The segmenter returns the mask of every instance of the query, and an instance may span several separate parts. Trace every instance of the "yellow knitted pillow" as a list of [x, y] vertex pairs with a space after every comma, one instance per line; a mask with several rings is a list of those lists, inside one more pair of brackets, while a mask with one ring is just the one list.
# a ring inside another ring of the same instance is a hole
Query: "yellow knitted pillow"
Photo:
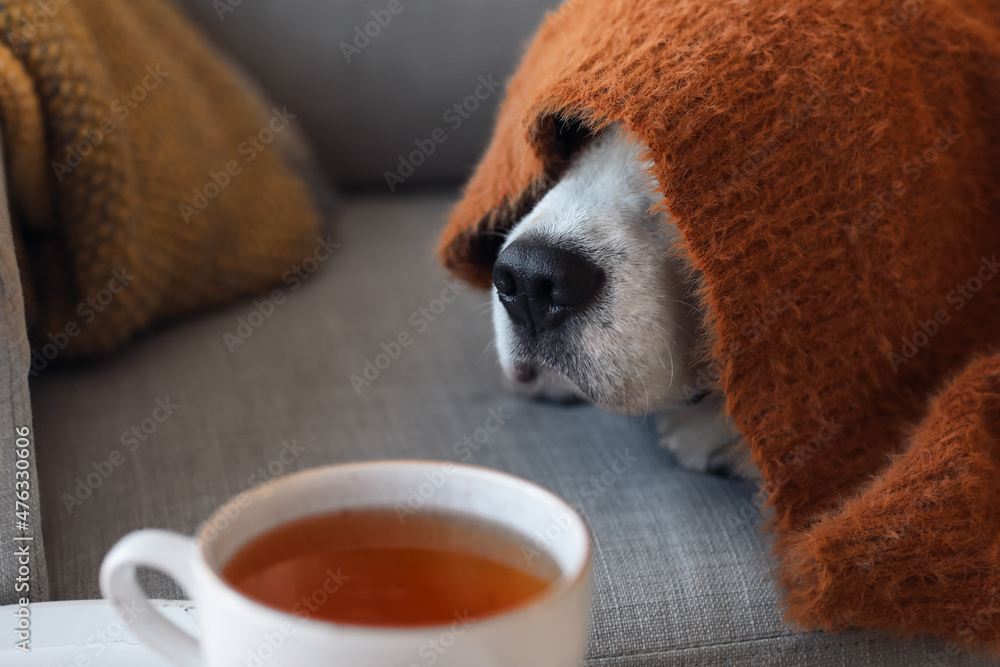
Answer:
[[162, 0], [12, 0], [0, 5], [0, 111], [22, 272], [36, 354], [71, 357], [109, 351], [152, 324], [267, 288], [314, 248], [321, 216], [306, 176], [309, 155], [296, 135], [294, 111], [265, 104], [251, 82], [226, 61], [178, 11]]

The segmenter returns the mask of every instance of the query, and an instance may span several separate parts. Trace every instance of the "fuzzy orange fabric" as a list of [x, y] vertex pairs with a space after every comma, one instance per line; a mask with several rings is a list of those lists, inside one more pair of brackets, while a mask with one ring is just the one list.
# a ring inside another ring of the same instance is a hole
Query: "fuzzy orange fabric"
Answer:
[[167, 0], [10, 0], [0, 3], [0, 111], [13, 214], [36, 372], [51, 360], [107, 352], [153, 324], [265, 289], [316, 249], [321, 213], [307, 176], [308, 154], [297, 134], [293, 114], [266, 103], [250, 81], [207, 41], [186, 17]]
[[791, 622], [828, 629], [871, 626], [904, 635], [928, 633], [949, 637], [957, 648], [1000, 645], [1000, 200], [1000, 8], [984, 0], [909, 0], [895, 5], [879, 0], [573, 0], [547, 19], [511, 82], [491, 145], [455, 210], [439, 246], [446, 264], [455, 273], [486, 287], [501, 236], [555, 183], [582, 134], [618, 120], [649, 147], [666, 207], [682, 233], [684, 249], [700, 279], [707, 309], [707, 357], [759, 468], [779, 564], [777, 575]]

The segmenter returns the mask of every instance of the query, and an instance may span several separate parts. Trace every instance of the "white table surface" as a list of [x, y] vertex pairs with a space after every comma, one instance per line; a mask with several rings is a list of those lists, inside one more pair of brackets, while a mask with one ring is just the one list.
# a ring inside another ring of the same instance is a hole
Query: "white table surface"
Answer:
[[[144, 647], [120, 621], [108, 602], [103, 600], [39, 603], [30, 605], [31, 619], [31, 651], [27, 653], [14, 649], [15, 606], [0, 607], [0, 664], [5, 667], [170, 667], [170, 663]], [[197, 635], [196, 612], [191, 603], [184, 601], [154, 601], [153, 604], [179, 626]]]

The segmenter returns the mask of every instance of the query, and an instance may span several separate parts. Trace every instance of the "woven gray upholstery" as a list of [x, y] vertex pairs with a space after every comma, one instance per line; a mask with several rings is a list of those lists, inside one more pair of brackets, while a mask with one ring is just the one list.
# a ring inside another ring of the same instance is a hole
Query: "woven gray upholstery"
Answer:
[[[49, 596], [36, 469], [35, 435], [32, 420], [28, 378], [30, 360], [21, 284], [15, 257], [3, 162], [0, 158], [0, 507], [4, 513], [0, 520], [0, 544], [4, 545], [0, 558], [0, 605], [19, 603], [21, 598], [28, 597], [32, 601], [43, 601]], [[30, 574], [18, 576], [26, 548]], [[27, 469], [24, 463], [18, 464], [19, 452], [26, 452]], [[22, 433], [29, 442], [28, 446], [18, 446], [18, 440], [23, 445]], [[27, 481], [29, 488], [17, 487], [18, 483]], [[31, 537], [31, 540], [15, 541], [15, 537]], [[27, 508], [17, 505], [17, 501], [24, 502]], [[25, 518], [26, 527], [17, 525]], [[30, 587], [26, 592], [22, 587], [26, 584]], [[27, 516], [16, 513], [27, 511]], [[24, 491], [28, 492], [25, 502]]]
[[[296, 290], [284, 285], [282, 302], [242, 344], [224, 336], [257, 309], [249, 302], [150, 334], [101, 364], [42, 374], [35, 390], [46, 535], [55, 598], [97, 597], [97, 570], [105, 551], [122, 535], [140, 527], [162, 527], [189, 533], [225, 498], [274, 474], [336, 462], [389, 458], [464, 459], [531, 478], [565, 497], [582, 511], [592, 528], [596, 546], [592, 665], [604, 667], [683, 665], [925, 665], [943, 648], [931, 640], [895, 641], [869, 633], [795, 634], [781, 623], [777, 597], [768, 578], [767, 546], [746, 511], [753, 490], [743, 482], [684, 471], [654, 445], [650, 423], [605, 414], [589, 407], [560, 407], [524, 402], [501, 389], [492, 349], [486, 294], [468, 289], [451, 304], [435, 303], [450, 287], [431, 252], [447, 207], [444, 198], [377, 198], [348, 202], [333, 236], [341, 245], [324, 267]], [[414, 340], [358, 395], [350, 379], [404, 331]], [[63, 499], [114, 450], [121, 450], [123, 462], [70, 514]], [[177, 591], [159, 577], [149, 581], [154, 595], [173, 595]], [[494, 410], [504, 425], [494, 434], [478, 433]], [[986, 665], [988, 660], [948, 656], [946, 665]], [[133, 426], [147, 439], [125, 452]], [[475, 451], [462, 441], [467, 436], [486, 441]]]

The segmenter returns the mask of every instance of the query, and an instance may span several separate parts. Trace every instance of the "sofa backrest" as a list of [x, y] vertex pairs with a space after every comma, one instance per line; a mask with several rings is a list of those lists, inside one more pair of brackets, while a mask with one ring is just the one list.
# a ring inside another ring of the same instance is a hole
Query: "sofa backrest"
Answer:
[[495, 82], [505, 82], [546, 11], [556, 9], [560, 0], [234, 0], [178, 0], [224, 48], [231, 52], [260, 82], [273, 99], [298, 115], [325, 167], [341, 186], [399, 192], [422, 185], [456, 185], [466, 178], [485, 147], [503, 91]]

